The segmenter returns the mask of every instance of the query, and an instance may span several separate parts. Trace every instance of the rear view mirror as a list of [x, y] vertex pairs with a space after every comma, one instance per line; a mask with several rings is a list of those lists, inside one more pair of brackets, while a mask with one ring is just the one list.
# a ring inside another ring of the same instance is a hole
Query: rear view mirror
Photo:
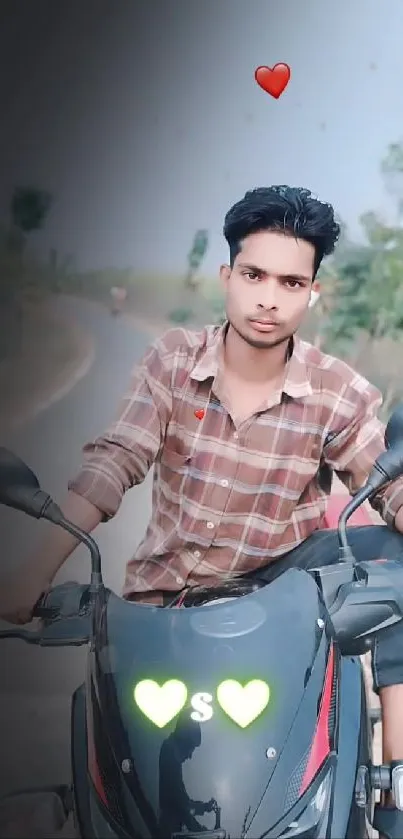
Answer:
[[4, 447], [0, 447], [0, 504], [22, 511], [36, 518], [40, 518], [51, 501], [50, 496], [42, 491], [38, 480], [33, 471], [16, 455]]
[[40, 488], [39, 482], [36, 476], [30, 468], [15, 454], [4, 447], [0, 447], [0, 503], [3, 503], [3, 495], [8, 492], [11, 487], [20, 487], [22, 486], [36, 490]]

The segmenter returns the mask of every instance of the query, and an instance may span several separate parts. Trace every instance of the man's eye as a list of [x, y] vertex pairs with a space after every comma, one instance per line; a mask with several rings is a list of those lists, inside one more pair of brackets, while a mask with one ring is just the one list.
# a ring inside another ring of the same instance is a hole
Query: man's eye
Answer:
[[303, 283], [300, 282], [300, 281], [292, 279], [288, 279], [285, 284], [292, 288], [301, 287], [303, 287]]
[[251, 280], [254, 281], [259, 279], [259, 275], [257, 273], [253, 272], [247, 272], [246, 276]]

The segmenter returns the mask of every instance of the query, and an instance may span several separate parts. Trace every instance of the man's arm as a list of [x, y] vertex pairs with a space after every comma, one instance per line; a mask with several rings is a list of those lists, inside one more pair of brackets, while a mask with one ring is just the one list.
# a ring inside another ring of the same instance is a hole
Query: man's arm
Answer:
[[[157, 342], [147, 350], [141, 362], [133, 371], [130, 386], [122, 401], [115, 420], [104, 434], [84, 446], [84, 462], [78, 474], [70, 481], [68, 495], [61, 508], [65, 516], [89, 534], [102, 521], [106, 521], [115, 515], [127, 490], [143, 481], [157, 457], [163, 443], [172, 408], [170, 356], [165, 352], [162, 342]], [[77, 540], [59, 527], [50, 524], [45, 541], [19, 572], [11, 586], [3, 585], [0, 591], [0, 614], [4, 619], [25, 622], [30, 619], [33, 607], [44, 590], [48, 588], [56, 573], [78, 545]]]
[[157, 457], [163, 443], [172, 408], [171, 375], [170, 363], [166, 361], [166, 355], [159, 341], [146, 352], [139, 365], [134, 369], [129, 389], [120, 404], [116, 419], [103, 434], [83, 447], [84, 462], [79, 472], [69, 483], [69, 490], [90, 502], [101, 512], [103, 522], [115, 515], [127, 490], [143, 481]]
[[[385, 427], [378, 418], [377, 414], [382, 403], [382, 395], [378, 390], [368, 383], [366, 388], [359, 392], [350, 387], [339, 397], [344, 409], [336, 413], [324, 447], [323, 455], [327, 464], [336, 472], [352, 496], [364, 485], [372, 469], [374, 462], [385, 449], [384, 438]], [[378, 492], [370, 501], [371, 506], [378, 512], [389, 526], [403, 532], [403, 478], [399, 478]], [[349, 419], [343, 419], [343, 414], [350, 413]]]

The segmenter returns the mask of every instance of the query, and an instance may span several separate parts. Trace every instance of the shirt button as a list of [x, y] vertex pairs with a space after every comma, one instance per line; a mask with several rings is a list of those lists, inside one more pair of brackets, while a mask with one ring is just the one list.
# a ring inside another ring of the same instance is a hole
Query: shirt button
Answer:
[[228, 487], [229, 485], [229, 481], [227, 479], [223, 479], [222, 481], [221, 479], [221, 483], [220, 481], [222, 487]]
[[183, 585], [183, 579], [179, 576], [177, 576], [176, 579], [177, 584], [182, 585]]
[[201, 554], [202, 553], [198, 550], [195, 550], [193, 555], [196, 559], [200, 558]]
[[213, 529], [214, 527], [214, 523], [210, 521], [209, 520], [206, 525], [208, 529]]
[[238, 440], [239, 438], [239, 434], [236, 432], [235, 431], [233, 436], [235, 440]]

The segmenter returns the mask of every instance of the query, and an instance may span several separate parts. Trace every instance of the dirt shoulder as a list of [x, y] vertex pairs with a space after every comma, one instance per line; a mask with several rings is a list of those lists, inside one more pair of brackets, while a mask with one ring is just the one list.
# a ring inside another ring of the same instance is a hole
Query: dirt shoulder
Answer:
[[66, 316], [62, 317], [54, 312], [50, 303], [28, 304], [24, 307], [23, 329], [20, 352], [14, 358], [0, 362], [0, 434], [4, 435], [23, 424], [62, 396], [88, 371], [94, 356], [94, 350], [92, 338], [74, 322]]

